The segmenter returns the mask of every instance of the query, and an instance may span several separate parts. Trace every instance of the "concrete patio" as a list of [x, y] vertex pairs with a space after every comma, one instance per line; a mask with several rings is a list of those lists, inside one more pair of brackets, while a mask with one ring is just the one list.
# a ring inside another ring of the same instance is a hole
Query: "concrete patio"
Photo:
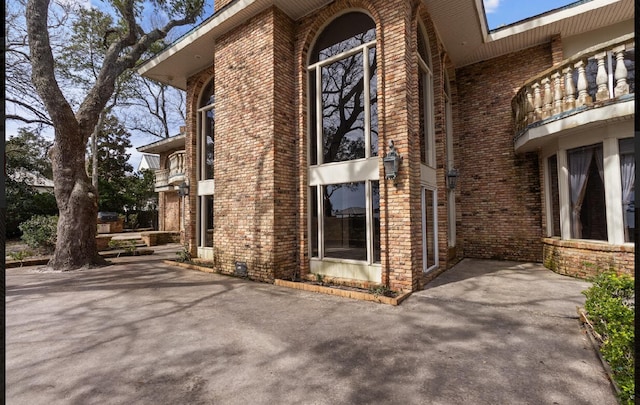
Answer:
[[175, 254], [168, 247], [151, 256], [113, 259], [113, 266], [70, 273], [47, 273], [30, 266], [6, 271], [6, 398], [8, 404], [350, 404], [381, 403], [426, 404], [617, 404], [610, 384], [589, 341], [581, 330], [575, 308], [585, 300], [580, 293], [588, 283], [554, 274], [538, 265], [497, 261], [465, 260], [396, 307], [329, 296], [173, 267], [160, 261]]

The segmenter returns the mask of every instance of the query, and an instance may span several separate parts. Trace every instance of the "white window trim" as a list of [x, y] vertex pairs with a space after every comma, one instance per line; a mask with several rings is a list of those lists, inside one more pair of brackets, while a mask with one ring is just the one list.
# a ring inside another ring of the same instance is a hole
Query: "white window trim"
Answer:
[[[213, 212], [207, 214], [206, 209], [207, 209], [206, 198], [209, 196], [214, 195], [215, 183], [214, 179], [206, 179], [206, 164], [204, 164], [206, 157], [206, 149], [203, 145], [206, 141], [205, 137], [207, 117], [206, 116], [207, 112], [215, 109], [215, 98], [214, 101], [197, 109], [197, 113], [196, 174], [197, 183], [196, 194], [196, 206], [197, 218], [196, 225], [198, 257], [209, 259], [213, 259], [213, 247], [206, 246], [207, 234], [207, 215], [213, 216]], [[204, 91], [215, 78], [211, 77], [202, 88], [198, 99], [201, 103]]]
[[[315, 135], [316, 147], [316, 160], [317, 164], [308, 166], [308, 189], [311, 193], [311, 187], [316, 186], [318, 210], [318, 256], [313, 256], [312, 237], [312, 224], [313, 218], [309, 215], [308, 227], [309, 243], [308, 253], [312, 263], [322, 261], [380, 268], [382, 263], [373, 263], [373, 223], [372, 181], [379, 181], [379, 156], [372, 156], [371, 149], [371, 121], [369, 51], [376, 48], [377, 39], [375, 39], [321, 61], [308, 65], [307, 70], [310, 76], [309, 85], [315, 86], [315, 112], [308, 108], [309, 112], [315, 114], [316, 120]], [[335, 62], [362, 52], [363, 60], [363, 95], [366, 101], [364, 107], [365, 157], [347, 161], [324, 163], [322, 107], [322, 68]], [[322, 187], [334, 184], [352, 183], [355, 182], [365, 182], [366, 231], [367, 257], [366, 261], [335, 258], [324, 257], [324, 222], [323, 218], [324, 206]], [[306, 138], [311, 142], [312, 132], [309, 125]], [[323, 269], [322, 264], [316, 264], [312, 269]], [[312, 208], [310, 198], [307, 209], [310, 214]], [[311, 148], [308, 148], [308, 157], [311, 162]], [[376, 272], [375, 281], [381, 276]]]
[[[421, 215], [422, 219], [422, 242], [423, 264], [423, 273], [428, 273], [438, 268], [439, 266], [439, 258], [438, 227], [438, 213], [437, 209], [438, 205], [437, 200], [437, 189], [434, 188], [428, 185], [423, 184], [421, 188], [421, 207], [422, 211]], [[434, 265], [429, 268], [427, 263], [428, 253], [427, 222], [427, 218], [425, 214], [426, 204], [425, 193], [427, 192], [432, 193], [433, 199], [432, 205], [433, 221], [433, 230], [432, 228], [434, 243], [434, 250], [433, 255], [434, 261]]]
[[[619, 148], [619, 140], [630, 138], [630, 136], [601, 136], [597, 139], [590, 137], [573, 138], [568, 142], [564, 142], [557, 151], [550, 151], [544, 156], [545, 204], [545, 210], [547, 218], [546, 225], [546, 236], [553, 236], [553, 216], [549, 160], [552, 155], [557, 155], [557, 167], [561, 236], [561, 240], [585, 241], [592, 243], [604, 243], [612, 245], [633, 245], [633, 242], [624, 242], [624, 224], [622, 206], [622, 187]], [[607, 228], [607, 240], [577, 239], [571, 237], [571, 207], [569, 192], [569, 175], [567, 150], [598, 143], [602, 143], [603, 150], [604, 181]]]
[[[423, 96], [427, 98], [423, 103], [424, 111], [423, 113], [427, 122], [424, 129], [427, 132], [419, 135], [425, 138], [425, 149], [426, 165], [430, 167], [435, 167], [435, 145], [434, 100], [434, 92], [433, 73], [431, 68], [432, 64], [432, 58], [430, 46], [430, 39], [421, 21], [417, 27], [422, 33], [423, 38], [427, 41], [424, 45], [427, 51], [428, 62], [424, 60], [418, 51], [417, 53], [418, 67], [418, 74], [427, 76], [424, 82]], [[417, 40], [420, 41], [420, 36], [417, 34]]]
[[[364, 78], [363, 82], [365, 99], [369, 101], [364, 106], [364, 123], [365, 127], [364, 132], [369, 135], [365, 137], [365, 159], [371, 157], [371, 128], [370, 117], [371, 113], [370, 102], [370, 89], [369, 50], [376, 46], [376, 40], [373, 40], [354, 48], [308, 66], [307, 71], [315, 76], [314, 84], [316, 92], [315, 108], [316, 124], [316, 160], [317, 164], [310, 167], [319, 166], [325, 164], [323, 161], [323, 126], [322, 115], [323, 111], [322, 100], [322, 68], [339, 60], [361, 53], [363, 54], [363, 72]], [[308, 139], [311, 139], [311, 131], [308, 131]], [[334, 161], [326, 164], [335, 163]]]

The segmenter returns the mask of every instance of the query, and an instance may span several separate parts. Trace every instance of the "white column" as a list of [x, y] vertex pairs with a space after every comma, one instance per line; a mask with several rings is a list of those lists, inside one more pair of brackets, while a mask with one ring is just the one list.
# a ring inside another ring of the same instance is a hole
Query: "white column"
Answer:
[[559, 199], [560, 214], [561, 239], [571, 239], [571, 204], [569, 190], [570, 190], [569, 183], [569, 175], [567, 153], [568, 152], [564, 149], [559, 150], [557, 155]]
[[603, 153], [604, 181], [607, 225], [608, 241], [612, 244], [619, 245], [624, 243], [624, 228], [622, 206], [622, 186], [620, 165], [618, 140], [614, 138], [609, 138], [603, 140]]

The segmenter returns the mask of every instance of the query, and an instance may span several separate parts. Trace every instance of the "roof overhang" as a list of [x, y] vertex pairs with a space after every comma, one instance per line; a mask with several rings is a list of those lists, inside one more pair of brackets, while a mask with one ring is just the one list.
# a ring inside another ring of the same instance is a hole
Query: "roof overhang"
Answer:
[[141, 75], [178, 88], [185, 90], [187, 78], [199, 72], [213, 64], [213, 45], [216, 38], [245, 22], [256, 15], [274, 5], [284, 12], [294, 20], [298, 19], [332, 2], [332, 0], [237, 0], [220, 10], [197, 27], [179, 39], [168, 48], [152, 59], [140, 66], [138, 71]]
[[487, 60], [544, 43], [548, 43], [553, 36], [558, 35], [564, 38], [577, 35], [634, 18], [634, 0], [584, 0], [493, 30], [488, 29], [482, 0], [423, 0], [436, 26], [436, 30], [447, 51], [448, 55], [456, 68]]
[[163, 139], [159, 141], [146, 145], [141, 146], [135, 149], [140, 152], [143, 153], [158, 154], [169, 151], [183, 149], [185, 146], [185, 135], [178, 135], [169, 138]]
[[[488, 29], [482, 0], [422, 0], [435, 23], [437, 34], [444, 45], [451, 60], [456, 68], [468, 65], [548, 42], [555, 35], [566, 37], [580, 34], [631, 19], [634, 15], [634, 0], [584, 0], [492, 31]], [[185, 90], [187, 78], [213, 65], [213, 48], [216, 38], [241, 24], [266, 9], [274, 5], [296, 20], [324, 6], [334, 0], [236, 0], [219, 11], [158, 55], [141, 66], [137, 71], [142, 75], [166, 84]]]

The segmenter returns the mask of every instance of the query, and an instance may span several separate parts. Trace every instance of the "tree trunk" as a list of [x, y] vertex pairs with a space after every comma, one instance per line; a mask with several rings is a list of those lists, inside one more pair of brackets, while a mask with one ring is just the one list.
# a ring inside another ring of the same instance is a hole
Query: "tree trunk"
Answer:
[[[59, 220], [57, 226], [57, 238], [55, 251], [48, 265], [51, 269], [65, 271], [108, 264], [98, 253], [96, 244], [98, 199], [97, 194], [86, 173], [85, 164], [84, 148], [72, 148], [59, 141], [61, 137], [57, 137], [56, 142], [53, 147], [51, 153], [55, 195], [59, 210]], [[73, 136], [71, 138], [82, 138]]]

